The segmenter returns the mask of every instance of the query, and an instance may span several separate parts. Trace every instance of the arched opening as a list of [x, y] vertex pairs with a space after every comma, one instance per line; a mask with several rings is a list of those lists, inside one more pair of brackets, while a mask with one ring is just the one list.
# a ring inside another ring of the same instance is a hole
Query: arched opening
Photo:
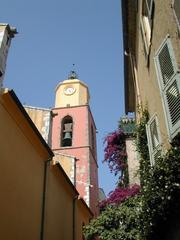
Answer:
[[73, 129], [73, 121], [72, 117], [68, 116], [67, 116], [63, 118], [62, 123], [61, 130], [62, 128], [61, 135], [61, 147], [67, 147], [72, 146]]

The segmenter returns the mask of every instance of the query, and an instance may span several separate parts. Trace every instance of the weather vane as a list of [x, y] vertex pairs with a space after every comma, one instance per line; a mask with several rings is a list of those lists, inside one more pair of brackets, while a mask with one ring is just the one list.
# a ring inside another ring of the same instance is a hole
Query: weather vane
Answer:
[[70, 72], [68, 76], [68, 79], [78, 79], [78, 76], [75, 70], [74, 71], [75, 65], [76, 64], [73, 64], [73, 68]]

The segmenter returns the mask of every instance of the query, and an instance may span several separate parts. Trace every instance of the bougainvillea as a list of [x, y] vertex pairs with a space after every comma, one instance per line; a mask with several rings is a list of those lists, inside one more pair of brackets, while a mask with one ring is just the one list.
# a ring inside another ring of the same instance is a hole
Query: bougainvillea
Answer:
[[117, 130], [107, 135], [104, 141], [105, 146], [106, 144], [104, 151], [104, 161], [102, 162], [107, 162], [111, 172], [114, 172], [115, 175], [120, 174], [121, 176], [119, 177], [123, 176], [123, 172], [127, 167], [127, 155], [126, 151], [125, 138], [126, 136], [124, 132], [120, 129]]
[[107, 199], [104, 200], [100, 202], [100, 209], [104, 209], [107, 205], [117, 205], [123, 202], [130, 197], [134, 196], [140, 193], [140, 186], [136, 184], [131, 187], [127, 187], [121, 188], [123, 187], [118, 187], [113, 191], [110, 192]]

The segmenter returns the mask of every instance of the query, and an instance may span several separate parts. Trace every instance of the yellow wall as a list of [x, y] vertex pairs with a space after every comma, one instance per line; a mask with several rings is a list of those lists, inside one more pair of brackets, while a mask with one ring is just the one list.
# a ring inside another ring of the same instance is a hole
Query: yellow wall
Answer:
[[[87, 206], [84, 201], [78, 198], [78, 192], [73, 189], [71, 183], [67, 180], [67, 176], [63, 172], [63, 171], [59, 164], [49, 166], [47, 174], [47, 196], [46, 200], [45, 225], [45, 240], [51, 239], [55, 240], [63, 239], [61, 240], [71, 239], [82, 240], [82, 227], [83, 223], [88, 224], [90, 219], [92, 218], [92, 214]], [[73, 203], [75, 209], [73, 214]], [[74, 222], [74, 231], [73, 228], [73, 220]], [[73, 238], [73, 233], [74, 235], [75, 238]]]
[[[41, 216], [42, 193], [43, 185], [43, 168], [45, 157], [49, 155], [41, 150], [41, 148], [39, 153], [32, 143], [33, 139], [29, 140], [25, 132], [22, 130], [23, 124], [20, 127], [18, 120], [13, 118], [13, 111], [17, 110], [12, 104], [8, 104], [10, 99], [6, 96], [8, 99], [4, 99], [0, 98], [0, 176], [0, 191], [1, 195], [0, 200], [0, 239], [13, 240], [11, 239], [25, 240], [34, 240], [39, 239]], [[19, 113], [16, 111], [17, 118]], [[30, 135], [34, 135], [29, 131]]]
[[[3, 95], [0, 95], [0, 184], [0, 191], [1, 195], [0, 200], [0, 239], [9, 240], [40, 240], [43, 194], [44, 172], [45, 161], [52, 157], [52, 152], [49, 152], [45, 143], [37, 134], [25, 117], [22, 110], [10, 94], [6, 91]], [[44, 239], [59, 240], [73, 240], [73, 199], [78, 193], [61, 167], [56, 165], [48, 165], [47, 170], [45, 202], [44, 229]], [[79, 224], [86, 221], [93, 216], [84, 202], [81, 208], [77, 208], [76, 217], [78, 216], [78, 220], [75, 224], [78, 236], [82, 236], [82, 228]], [[75, 238], [78, 240], [82, 238]]]
[[[89, 95], [88, 88], [84, 83], [77, 79], [72, 79], [74, 80], [66, 80], [61, 83], [57, 86], [56, 91], [55, 107], [67, 107], [68, 103], [70, 106], [74, 106], [85, 105], [89, 103]], [[75, 88], [75, 92], [74, 93], [70, 95], [66, 95], [64, 92], [64, 89], [69, 86]]]
[[92, 217], [90, 215], [89, 211], [87, 207], [85, 207], [85, 204], [83, 200], [82, 199], [78, 199], [76, 203], [76, 227], [75, 225], [76, 231], [76, 240], [82, 240], [83, 232], [82, 234], [83, 225], [85, 225], [89, 224], [90, 220]]
[[73, 235], [72, 229], [73, 221], [72, 214], [73, 216], [73, 198], [75, 197], [75, 193], [74, 193], [64, 177], [63, 176], [60, 170], [57, 165], [56, 165], [48, 167], [47, 186], [46, 211], [45, 216], [45, 240], [51, 239], [55, 240], [64, 239], [72, 239]]
[[59, 162], [62, 167], [73, 184], [74, 184], [75, 176], [75, 157], [70, 156], [66, 155], [56, 152], [54, 152], [55, 156], [54, 155], [53, 160], [55, 163]]

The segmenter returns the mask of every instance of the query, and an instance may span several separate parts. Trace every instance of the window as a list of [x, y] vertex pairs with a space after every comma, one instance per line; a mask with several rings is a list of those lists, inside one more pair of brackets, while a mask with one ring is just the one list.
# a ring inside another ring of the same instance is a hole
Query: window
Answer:
[[170, 37], [167, 37], [163, 42], [156, 54], [155, 59], [155, 64], [157, 73], [157, 77], [162, 97], [165, 114], [167, 124], [169, 132], [169, 136], [171, 140], [176, 135], [180, 128], [180, 73], [179, 73], [174, 53], [171, 42]]
[[64, 147], [72, 146], [73, 129], [73, 122], [72, 117], [68, 116], [67, 116], [63, 118], [62, 122], [61, 141], [61, 146]]
[[140, 22], [141, 32], [143, 40], [144, 45], [144, 49], [146, 57], [149, 55], [149, 50], [151, 42], [152, 28], [153, 9], [154, 0], [145, 0], [143, 1], [142, 10], [142, 14]]
[[147, 124], [146, 127], [148, 142], [148, 146], [150, 155], [150, 159], [151, 165], [154, 165], [156, 160], [160, 155], [161, 157], [161, 143], [159, 127], [158, 122], [157, 116], [156, 115], [152, 117]]
[[95, 149], [95, 140], [94, 129], [92, 125], [91, 127], [91, 141], [92, 149], [93, 153]]
[[180, 31], [180, 1], [178, 0], [174, 0], [173, 2], [173, 6], [175, 17]]

